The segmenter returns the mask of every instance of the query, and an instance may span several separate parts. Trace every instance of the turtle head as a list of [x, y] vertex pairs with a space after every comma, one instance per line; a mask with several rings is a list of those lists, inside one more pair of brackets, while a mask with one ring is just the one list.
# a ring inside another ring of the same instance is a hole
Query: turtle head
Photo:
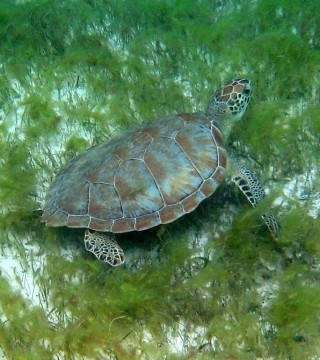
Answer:
[[210, 116], [214, 122], [216, 122], [226, 137], [231, 129], [234, 123], [241, 119], [247, 108], [252, 95], [252, 82], [246, 79], [233, 79], [223, 86], [219, 92], [214, 96], [206, 111], [206, 115]]

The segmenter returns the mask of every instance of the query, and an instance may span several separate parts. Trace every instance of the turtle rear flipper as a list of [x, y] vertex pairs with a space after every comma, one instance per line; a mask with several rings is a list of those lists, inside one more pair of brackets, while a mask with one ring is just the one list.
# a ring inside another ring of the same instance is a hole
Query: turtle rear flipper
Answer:
[[99, 233], [95, 231], [93, 232], [87, 229], [85, 233], [84, 241], [86, 250], [92, 252], [98, 259], [107, 263], [112, 266], [117, 266], [122, 265], [125, 261], [125, 257], [123, 251], [115, 240], [113, 235], [103, 233]]
[[[266, 195], [264, 190], [256, 174], [251, 170], [234, 161], [233, 161], [231, 166], [232, 170], [232, 181], [234, 182], [247, 198], [253, 207], [256, 208], [259, 203]], [[270, 212], [266, 212], [261, 216], [264, 222], [268, 228], [273, 238], [277, 238], [279, 231], [279, 226], [276, 219]]]

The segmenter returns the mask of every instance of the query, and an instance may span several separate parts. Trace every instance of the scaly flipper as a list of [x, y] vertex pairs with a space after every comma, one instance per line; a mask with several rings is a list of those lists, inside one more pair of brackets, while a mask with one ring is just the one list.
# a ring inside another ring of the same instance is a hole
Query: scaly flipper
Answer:
[[[234, 182], [247, 198], [253, 207], [257, 207], [259, 203], [266, 195], [264, 190], [261, 185], [259, 180], [255, 173], [249, 169], [246, 168], [240, 164], [233, 162], [232, 167], [232, 181]], [[277, 238], [279, 231], [279, 226], [274, 216], [268, 212], [262, 215], [262, 218], [274, 238]]]
[[125, 258], [124, 253], [114, 238], [114, 236], [109, 234], [99, 232], [91, 232], [88, 228], [85, 232], [84, 242], [86, 250], [92, 252], [98, 259], [107, 263], [112, 266], [116, 266], [124, 264]]

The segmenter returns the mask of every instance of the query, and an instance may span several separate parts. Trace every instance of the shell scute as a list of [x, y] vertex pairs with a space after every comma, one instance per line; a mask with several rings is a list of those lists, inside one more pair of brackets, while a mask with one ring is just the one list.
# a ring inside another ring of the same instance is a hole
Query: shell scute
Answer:
[[91, 217], [90, 220], [88, 227], [89, 228], [93, 230], [104, 232], [111, 231], [112, 226], [114, 221], [115, 220], [111, 219], [104, 220]]
[[154, 227], [162, 223], [161, 222], [160, 216], [158, 212], [154, 212], [156, 213], [145, 215], [147, 216], [142, 216], [136, 219], [136, 223], [135, 228], [137, 231], [140, 231]]
[[204, 200], [205, 198], [204, 194], [200, 191], [196, 191], [195, 193], [182, 200], [181, 203], [183, 207], [185, 213], [189, 213], [196, 209], [200, 202]]
[[97, 183], [90, 184], [89, 204], [86, 211], [91, 216], [96, 218], [105, 220], [108, 219], [114, 219], [122, 216], [123, 213], [122, 210], [121, 200], [113, 184]]
[[184, 126], [184, 121], [178, 117], [176, 116], [168, 116], [170, 117], [163, 118], [157, 121], [151, 122], [149, 126], [149, 123], [140, 130], [146, 133], [154, 139], [161, 137], [174, 137], [177, 132]]
[[216, 145], [217, 146], [222, 148], [224, 147], [224, 143], [222, 134], [220, 130], [219, 130], [217, 126], [213, 125], [212, 125], [211, 129], [212, 137]]
[[76, 228], [83, 227], [83, 224], [86, 224], [86, 227], [88, 227], [90, 222], [90, 216], [86, 215], [69, 215], [68, 217], [67, 226], [71, 228]]
[[161, 222], [163, 224], [169, 223], [182, 216], [185, 214], [183, 207], [181, 203], [176, 203], [178, 204], [169, 205], [163, 208], [159, 211]]
[[199, 113], [184, 113], [177, 115], [177, 116], [186, 123], [190, 124], [193, 123], [200, 127], [209, 129], [210, 131], [211, 123], [212, 119], [211, 119], [207, 116], [205, 114]]
[[[215, 190], [217, 189], [221, 182], [222, 181], [218, 181], [216, 178], [210, 178], [203, 182], [202, 186], [200, 187], [200, 191], [203, 193], [206, 198], [212, 195]], [[217, 173], [220, 178], [221, 176], [221, 180], [223, 179], [223, 173], [219, 172], [220, 173]]]
[[[95, 166], [91, 165], [90, 168], [85, 171], [84, 174], [86, 180], [91, 183], [107, 183], [113, 185], [114, 181], [114, 177], [117, 170], [121, 162], [121, 160], [115, 155], [109, 152], [109, 148], [105, 144], [99, 148], [97, 146], [95, 153], [100, 154], [98, 153], [104, 154], [102, 162], [101, 159], [94, 159], [99, 157], [97, 156], [93, 157], [89, 160], [91, 164], [96, 164]], [[109, 171], [105, 171], [105, 169], [109, 169]], [[74, 173], [75, 177], [76, 175], [75, 171]]]
[[[66, 176], [64, 180], [57, 191], [54, 203], [57, 209], [61, 210], [67, 214], [76, 215], [86, 215], [88, 208], [89, 190], [90, 184], [84, 179], [79, 180], [75, 184], [69, 176]], [[77, 177], [72, 178], [76, 179]]]
[[51, 207], [45, 210], [42, 216], [43, 219], [46, 219], [46, 225], [49, 226], [53, 227], [62, 226], [67, 226], [68, 220], [68, 214], [64, 212], [57, 210], [56, 209]]
[[[201, 178], [200, 180], [209, 178], [211, 176], [218, 164], [217, 148], [213, 140], [210, 128], [204, 129], [194, 124], [190, 124], [189, 126], [184, 128], [177, 134], [176, 139], [181, 148], [188, 158], [193, 167], [197, 170], [198, 174]], [[195, 146], [195, 144], [201, 144], [201, 146]]]
[[121, 200], [122, 212], [122, 216], [126, 218], [133, 218], [152, 213], [163, 207], [163, 200], [155, 183], [155, 179], [150, 173], [144, 161], [136, 160], [127, 160], [120, 165], [115, 177], [115, 187]]
[[113, 154], [120, 159], [124, 161], [128, 159], [142, 159], [145, 152], [147, 148], [152, 141], [152, 137], [148, 134], [144, 132], [137, 132], [128, 137], [127, 142], [122, 144], [118, 146], [113, 149]]
[[[201, 177], [192, 164], [188, 157], [181, 149], [174, 139], [170, 138], [160, 138], [155, 140], [149, 148], [145, 155], [145, 161], [154, 178], [166, 205], [174, 204], [180, 201], [198, 188], [202, 180]], [[161, 152], [159, 152], [159, 148], [161, 148]]]
[[114, 220], [114, 222], [111, 228], [111, 231], [116, 233], [120, 233], [127, 232], [135, 230], [135, 222], [134, 218], [121, 218], [123, 219], [118, 219]]

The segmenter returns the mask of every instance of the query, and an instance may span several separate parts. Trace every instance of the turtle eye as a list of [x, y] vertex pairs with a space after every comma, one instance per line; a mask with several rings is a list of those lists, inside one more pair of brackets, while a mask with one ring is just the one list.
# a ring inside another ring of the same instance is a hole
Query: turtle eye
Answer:
[[248, 84], [244, 84], [244, 87], [242, 93], [243, 95], [249, 97], [251, 95], [252, 91], [252, 85], [251, 87], [250, 83], [246, 83]]

